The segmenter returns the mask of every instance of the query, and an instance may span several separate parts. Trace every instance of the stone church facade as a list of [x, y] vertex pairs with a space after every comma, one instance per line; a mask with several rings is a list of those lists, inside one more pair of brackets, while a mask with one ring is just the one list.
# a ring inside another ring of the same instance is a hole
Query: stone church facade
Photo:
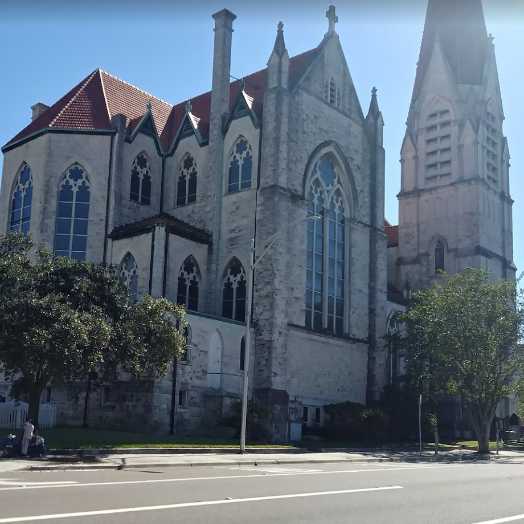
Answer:
[[[459, 78], [444, 36], [446, 26], [437, 3], [431, 0], [402, 157], [402, 182], [399, 226], [391, 226], [384, 220], [384, 157], [381, 114], [374, 89], [366, 114], [362, 109], [342, 50], [333, 6], [327, 11], [328, 30], [318, 47], [289, 58], [281, 23], [266, 68], [230, 83], [230, 68], [234, 15], [226, 9], [215, 14], [212, 91], [173, 106], [99, 69], [91, 73], [54, 105], [35, 104], [31, 123], [3, 147], [4, 159], [0, 205], [0, 229], [29, 233], [36, 244], [49, 246], [59, 255], [119, 266], [132, 296], [164, 296], [187, 306], [191, 335], [190, 351], [168, 376], [154, 383], [137, 384], [123, 379], [113, 384], [99, 384], [91, 399], [93, 423], [142, 425], [165, 431], [172, 421], [179, 432], [207, 431], [220, 424], [239, 400], [244, 369], [249, 373], [250, 397], [266, 410], [267, 427], [275, 440], [288, 440], [292, 425], [321, 426], [324, 405], [347, 401], [365, 403], [379, 397], [385, 383], [392, 380], [393, 355], [383, 342], [390, 314], [404, 304], [410, 289], [431, 283], [438, 261], [451, 273], [469, 265], [486, 267], [502, 278], [513, 277], [507, 143], [502, 134], [503, 116], [492, 45], [486, 33], [480, 1], [465, 1], [475, 13], [484, 53], [471, 74]], [[245, 362], [246, 288], [252, 241], [257, 257], [276, 238], [257, 267], [254, 280], [251, 360]], [[83, 391], [53, 389], [48, 396], [58, 405], [60, 422], [77, 422]]]

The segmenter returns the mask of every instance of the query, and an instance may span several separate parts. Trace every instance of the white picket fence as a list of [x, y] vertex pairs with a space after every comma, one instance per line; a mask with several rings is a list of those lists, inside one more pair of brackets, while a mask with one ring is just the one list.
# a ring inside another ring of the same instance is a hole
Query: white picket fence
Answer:
[[[23, 402], [7, 402], [5, 403], [0, 403], [0, 428], [2, 428], [14, 430], [22, 428], [28, 416], [28, 404]], [[43, 429], [53, 428], [56, 424], [56, 406], [51, 403], [43, 403], [40, 405], [39, 418], [39, 427]]]

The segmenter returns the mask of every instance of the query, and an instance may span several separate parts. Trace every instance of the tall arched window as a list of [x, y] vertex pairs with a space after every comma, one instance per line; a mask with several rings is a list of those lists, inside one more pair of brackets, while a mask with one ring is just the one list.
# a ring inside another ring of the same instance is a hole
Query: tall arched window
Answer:
[[236, 142], [231, 153], [229, 166], [228, 187], [228, 192], [231, 193], [251, 188], [252, 180], [252, 168], [253, 160], [252, 149], [249, 143], [244, 137], [240, 137]]
[[75, 164], [67, 170], [59, 187], [57, 209], [55, 226], [54, 251], [57, 256], [64, 256], [79, 260], [85, 260], [87, 249], [88, 227], [90, 200], [90, 184], [86, 173], [80, 165]]
[[151, 170], [149, 161], [147, 155], [143, 152], [137, 155], [133, 161], [131, 173], [130, 200], [145, 205], [150, 205], [151, 201]]
[[246, 289], [246, 277], [244, 269], [242, 265], [238, 259], [233, 258], [227, 267], [224, 274], [223, 289], [222, 313], [223, 317], [229, 318], [243, 322], [245, 321]]
[[177, 189], [177, 206], [183, 206], [196, 201], [197, 183], [197, 166], [195, 160], [190, 154], [186, 154], [181, 163], [178, 180]]
[[138, 268], [135, 259], [131, 253], [127, 253], [124, 257], [120, 265], [120, 276], [124, 284], [127, 288], [129, 293], [130, 298], [135, 302], [138, 301]]
[[331, 157], [325, 155], [315, 164], [308, 192], [309, 214], [321, 218], [308, 221], [307, 231], [306, 291], [305, 295], [306, 327], [320, 331], [324, 330], [337, 335], [344, 335], [346, 260], [346, 216], [342, 188], [340, 180]]
[[436, 243], [434, 255], [435, 261], [435, 273], [437, 273], [445, 271], [445, 244], [440, 240]]
[[183, 263], [180, 269], [178, 280], [177, 295], [177, 303], [185, 306], [189, 310], [198, 311], [200, 272], [196, 261], [193, 256], [189, 256]]
[[31, 171], [28, 165], [24, 163], [15, 181], [12, 194], [10, 211], [9, 228], [9, 232], [20, 232], [26, 235], [29, 233], [30, 228], [32, 201], [32, 176]]

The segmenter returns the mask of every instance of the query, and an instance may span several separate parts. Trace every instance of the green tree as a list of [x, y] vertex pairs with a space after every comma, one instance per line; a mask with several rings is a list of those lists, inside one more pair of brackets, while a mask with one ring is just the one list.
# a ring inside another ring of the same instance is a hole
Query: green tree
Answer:
[[486, 272], [474, 269], [468, 269], [460, 274], [451, 277], [443, 275], [442, 280], [429, 289], [418, 292], [415, 296], [412, 304], [402, 318], [405, 324], [403, 343], [407, 358], [408, 374], [412, 381], [422, 384], [425, 391], [429, 391], [433, 399], [443, 395], [460, 396], [478, 441], [479, 452], [488, 453], [490, 430], [497, 405], [503, 398], [515, 392], [522, 369], [522, 356], [518, 344], [523, 324], [523, 313], [521, 301], [514, 282], [508, 281], [492, 281]]
[[185, 313], [183, 309], [163, 299], [145, 298], [143, 302], [135, 304], [130, 300], [126, 289], [114, 268], [53, 256], [45, 251], [35, 252], [30, 241], [24, 237], [11, 235], [0, 241], [0, 365], [8, 376], [16, 380], [19, 389], [27, 395], [29, 402], [29, 416], [38, 424], [39, 404], [42, 391], [51, 384], [63, 384], [71, 381], [87, 379], [85, 418], [87, 414], [89, 378], [94, 371], [116, 370], [123, 368], [137, 376], [145, 373], [158, 375], [164, 373], [169, 363], [185, 350]]

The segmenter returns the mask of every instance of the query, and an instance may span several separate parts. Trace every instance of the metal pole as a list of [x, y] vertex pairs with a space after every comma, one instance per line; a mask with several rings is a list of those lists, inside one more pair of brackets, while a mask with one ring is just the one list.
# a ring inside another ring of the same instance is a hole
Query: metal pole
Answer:
[[422, 394], [421, 392], [419, 396], [418, 411], [418, 415], [419, 435], [419, 451], [421, 455], [422, 453], [422, 426], [421, 422], [422, 402]]
[[246, 315], [245, 344], [244, 370], [243, 379], [242, 402], [241, 424], [240, 445], [240, 452], [245, 454], [246, 448], [247, 409], [248, 407], [248, 380], [250, 364], [251, 334], [250, 326], [251, 322], [254, 279], [254, 270], [255, 262], [254, 257], [255, 253], [254, 248], [254, 237], [251, 241], [250, 252], [250, 261], [247, 276]]

